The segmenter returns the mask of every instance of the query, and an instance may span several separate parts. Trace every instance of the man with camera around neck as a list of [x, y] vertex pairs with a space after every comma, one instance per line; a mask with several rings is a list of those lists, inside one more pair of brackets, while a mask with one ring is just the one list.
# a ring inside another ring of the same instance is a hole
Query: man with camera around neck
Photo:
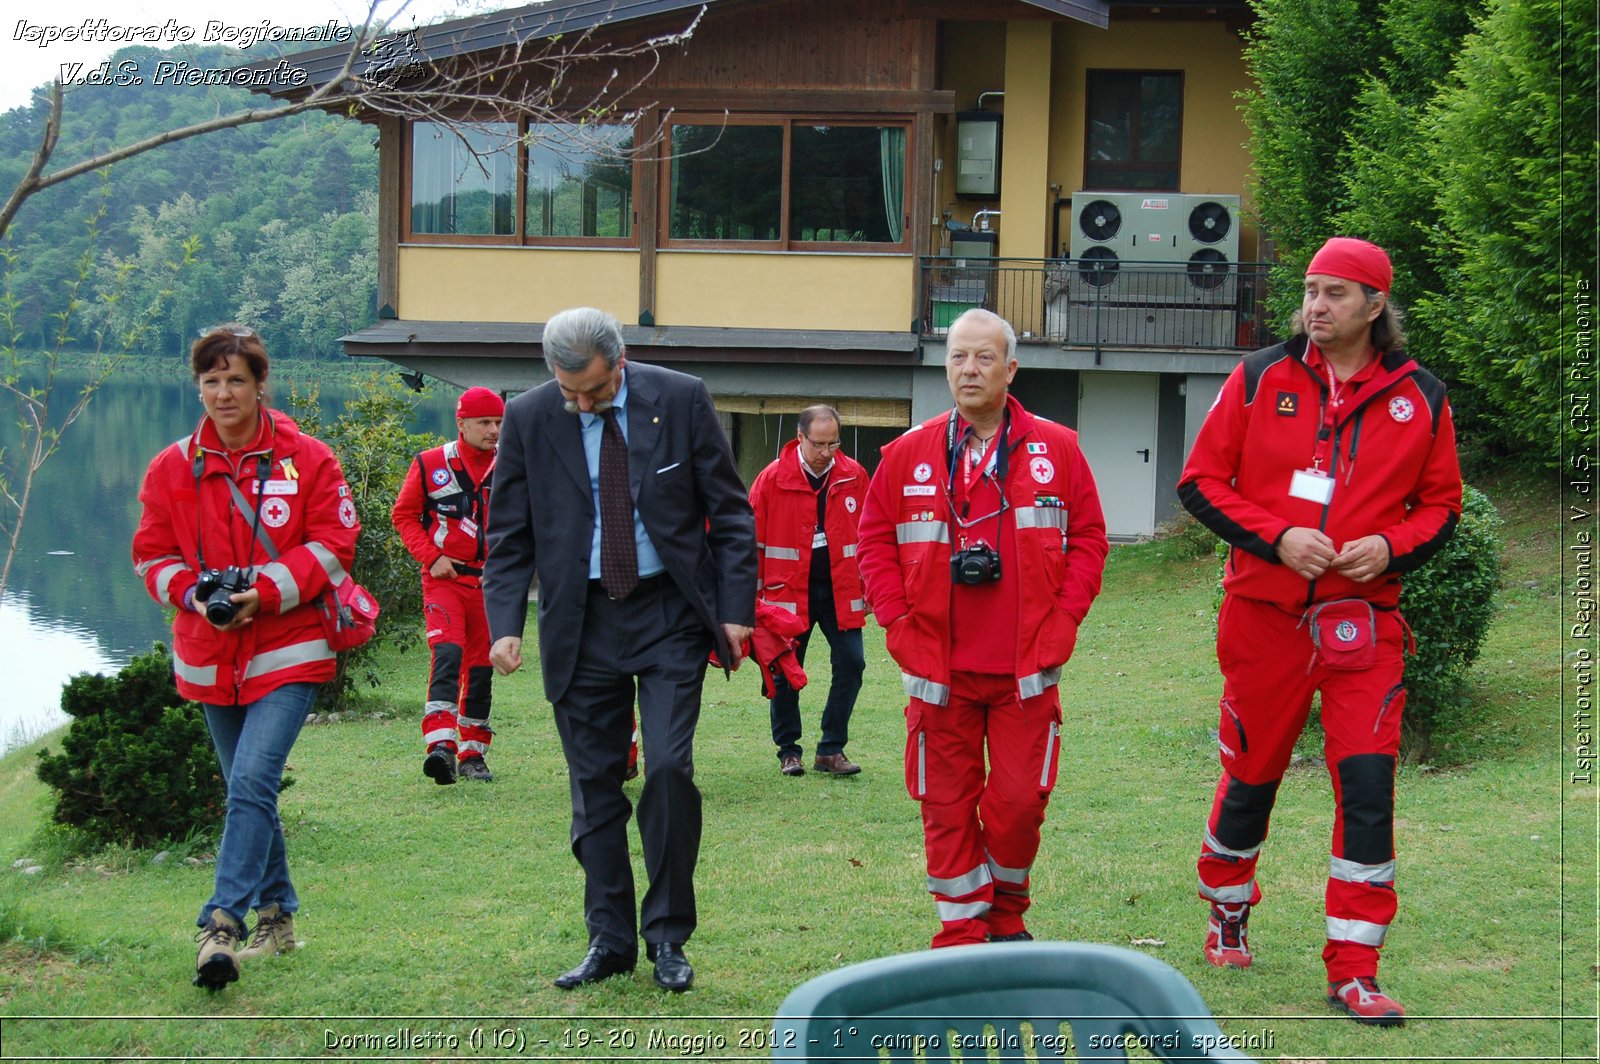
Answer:
[[1008, 391], [1018, 369], [1015, 331], [1003, 318], [975, 308], [959, 316], [947, 332], [947, 377], [956, 408], [921, 423], [885, 447], [862, 510], [859, 556], [868, 601], [882, 627], [908, 696], [905, 771], [908, 793], [922, 805], [928, 883], [941, 924], [933, 947], [1032, 939], [1024, 921], [1045, 808], [1056, 780], [1061, 714], [1057, 683], [1100, 584], [1108, 547], [1099, 495], [1074, 431], [1030, 413]]

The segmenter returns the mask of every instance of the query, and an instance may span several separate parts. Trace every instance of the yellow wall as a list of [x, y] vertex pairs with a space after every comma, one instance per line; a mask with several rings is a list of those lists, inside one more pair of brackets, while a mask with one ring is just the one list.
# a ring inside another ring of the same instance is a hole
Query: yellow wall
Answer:
[[911, 256], [888, 256], [658, 251], [656, 324], [666, 326], [706, 326], [732, 328], [905, 331], [911, 323], [917, 270]]
[[[1006, 90], [1006, 24], [997, 22], [950, 22], [943, 25], [941, 40], [941, 87], [954, 91], [956, 111], [975, 111], [979, 95], [984, 92]], [[999, 201], [957, 200], [955, 196], [956, 150], [955, 115], [940, 116], [939, 158], [943, 159], [937, 187], [935, 208], [939, 216], [947, 209], [955, 220], [970, 223], [974, 211], [982, 207], [999, 208]], [[991, 96], [983, 109], [1005, 111], [1005, 101]], [[1002, 151], [1009, 150], [1003, 129]], [[940, 234], [936, 233], [935, 246], [940, 244]], [[1005, 169], [1002, 165], [1001, 179], [1005, 180]]]
[[559, 310], [580, 305], [598, 306], [628, 324], [638, 319], [639, 254], [629, 250], [414, 246], [399, 248], [399, 316], [404, 319], [447, 321], [543, 322]]
[[1083, 187], [1087, 69], [1182, 70], [1184, 77], [1181, 193], [1240, 193], [1247, 222], [1241, 234], [1241, 260], [1256, 259], [1257, 243], [1246, 182], [1253, 162], [1245, 146], [1248, 136], [1234, 93], [1250, 87], [1239, 37], [1219, 22], [1115, 21], [1108, 31], [1073, 23], [1059, 23], [1055, 29], [1050, 180], [1061, 184], [1065, 196]]
[[1039, 258], [1047, 255], [1049, 236], [1049, 137], [1051, 125], [1051, 24], [1041, 21], [1021, 21], [1007, 25], [1005, 117], [1002, 132], [1004, 154], [1001, 175], [1002, 192], [999, 254], [1003, 257]]

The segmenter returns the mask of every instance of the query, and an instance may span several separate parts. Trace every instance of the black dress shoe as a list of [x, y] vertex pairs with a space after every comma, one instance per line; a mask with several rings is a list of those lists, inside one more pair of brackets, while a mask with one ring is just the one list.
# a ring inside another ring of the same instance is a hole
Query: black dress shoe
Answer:
[[654, 964], [654, 980], [657, 985], [669, 991], [680, 992], [688, 990], [692, 984], [694, 972], [683, 951], [682, 945], [677, 943], [662, 943], [653, 945], [649, 948]]
[[597, 946], [590, 948], [582, 962], [576, 967], [557, 977], [553, 985], [563, 989], [571, 989], [581, 985], [601, 981], [614, 975], [632, 972], [636, 966], [637, 954], [616, 952]]

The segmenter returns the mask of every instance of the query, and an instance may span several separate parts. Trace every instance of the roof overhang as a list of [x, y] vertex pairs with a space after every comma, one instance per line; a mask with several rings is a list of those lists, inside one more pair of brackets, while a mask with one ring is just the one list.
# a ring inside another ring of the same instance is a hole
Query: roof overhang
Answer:
[[[545, 2], [419, 28], [416, 35], [417, 53], [430, 60], [525, 45], [531, 42], [680, 13], [691, 19], [691, 12], [731, 0], [552, 0]], [[280, 99], [297, 99], [332, 81], [344, 69], [351, 47], [346, 44], [298, 53], [290, 57], [297, 72], [302, 70], [306, 77], [290, 88], [276, 82], [250, 88], [254, 91]], [[1101, 28], [1109, 27], [1109, 0], [1013, 0], [1020, 5]], [[283, 59], [264, 60], [249, 66], [268, 69]], [[394, 33], [408, 32], [392, 26]], [[356, 74], [371, 74], [358, 68]]]
[[[690, 361], [703, 362], [790, 361], [839, 364], [914, 364], [920, 341], [912, 332], [750, 329], [674, 326], [622, 326], [625, 347], [642, 360], [654, 362]], [[453, 352], [463, 357], [543, 358], [542, 323], [407, 320], [383, 319], [370, 327], [340, 338], [347, 355], [401, 361], [408, 356], [450, 357]]]

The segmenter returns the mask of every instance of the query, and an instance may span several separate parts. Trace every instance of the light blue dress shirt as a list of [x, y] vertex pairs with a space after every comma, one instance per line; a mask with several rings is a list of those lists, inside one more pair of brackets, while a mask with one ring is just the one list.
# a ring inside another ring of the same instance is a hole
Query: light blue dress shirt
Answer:
[[[590, 480], [592, 501], [596, 517], [591, 545], [589, 579], [596, 580], [600, 579], [600, 538], [599, 460], [601, 442], [604, 431], [604, 419], [600, 414], [580, 412], [579, 417], [582, 441]], [[635, 506], [634, 513], [634, 527], [639, 575], [642, 580], [664, 572], [664, 565], [649, 536]], [[628, 395], [627, 369], [625, 364], [622, 383], [612, 403], [624, 440], [628, 438], [626, 403]]]

